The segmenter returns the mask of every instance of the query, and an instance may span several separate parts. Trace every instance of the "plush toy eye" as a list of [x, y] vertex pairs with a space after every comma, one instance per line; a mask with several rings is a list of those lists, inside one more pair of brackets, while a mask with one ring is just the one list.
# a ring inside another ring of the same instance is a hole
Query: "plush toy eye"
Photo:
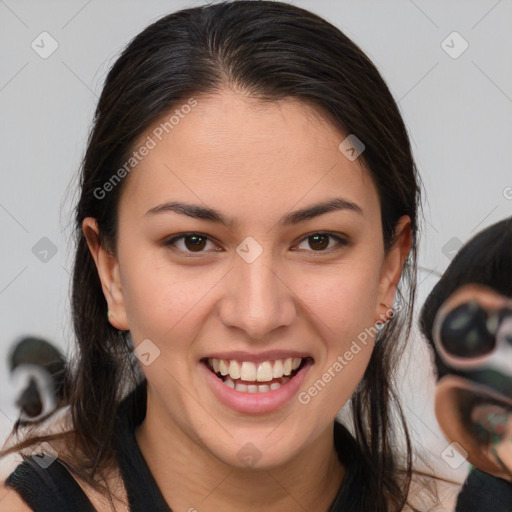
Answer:
[[466, 358], [472, 358], [486, 355], [494, 349], [496, 342], [494, 334], [489, 331], [487, 324], [488, 317], [486, 312], [476, 300], [461, 305], [455, 308], [447, 314], [441, 326], [440, 338], [444, 349], [450, 354], [457, 357]]

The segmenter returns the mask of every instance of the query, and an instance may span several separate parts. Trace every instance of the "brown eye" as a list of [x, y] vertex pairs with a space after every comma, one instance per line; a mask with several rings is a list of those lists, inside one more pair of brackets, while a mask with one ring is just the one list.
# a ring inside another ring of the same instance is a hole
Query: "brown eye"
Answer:
[[189, 250], [194, 251], [200, 251], [205, 247], [206, 243], [206, 239], [205, 237], [193, 235], [194, 236], [188, 236], [184, 238], [185, 242], [185, 245]]
[[309, 242], [311, 248], [317, 250], [322, 250], [329, 246], [329, 236], [320, 234], [317, 234], [312, 236], [308, 238]]
[[[214, 245], [211, 241], [208, 236], [200, 233], [187, 233], [172, 238], [165, 243], [166, 246], [172, 246], [186, 254], [196, 253], [198, 254], [206, 252], [205, 248], [208, 242]], [[301, 241], [301, 244], [308, 242], [308, 251], [313, 252], [326, 252], [331, 249], [340, 248], [349, 244], [348, 241], [335, 235], [327, 233], [316, 233], [306, 237]], [[338, 242], [329, 247], [330, 239]], [[214, 246], [214, 251], [223, 250]]]
[[205, 252], [204, 249], [208, 242], [213, 243], [209, 240], [207, 236], [200, 233], [191, 233], [177, 236], [167, 241], [164, 245], [173, 246], [185, 253], [198, 253]]
[[[327, 252], [327, 250], [333, 249], [337, 247], [338, 248], [348, 245], [348, 241], [344, 239], [332, 234], [326, 233], [315, 233], [312, 235], [310, 235], [304, 238], [299, 245], [299, 246], [307, 241], [308, 250], [315, 252]], [[329, 248], [329, 243], [330, 239], [337, 241], [337, 244], [331, 245]]]

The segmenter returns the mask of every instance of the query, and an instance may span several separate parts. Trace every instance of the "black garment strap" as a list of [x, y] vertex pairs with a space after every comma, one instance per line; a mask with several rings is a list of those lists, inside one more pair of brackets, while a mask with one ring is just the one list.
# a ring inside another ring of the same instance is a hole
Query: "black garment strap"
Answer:
[[[120, 404], [117, 416], [117, 459], [128, 496], [131, 512], [173, 512], [165, 500], [140, 450], [135, 435], [135, 429], [145, 418], [147, 402], [147, 381], [143, 380]], [[330, 508], [331, 511], [352, 510], [350, 511], [371, 510], [366, 507], [365, 493], [361, 491], [368, 477], [363, 461], [363, 457], [355, 440], [345, 426], [335, 421], [334, 432], [335, 445], [338, 455], [346, 470], [346, 474], [338, 493]], [[353, 506], [349, 509], [345, 506], [349, 503]]]
[[[135, 436], [135, 429], [145, 419], [147, 402], [146, 379], [121, 401], [116, 416], [116, 432], [115, 447], [117, 460], [128, 498], [130, 512], [173, 512], [165, 500], [142, 454]], [[57, 458], [47, 469], [43, 469], [32, 455], [24, 460], [6, 480], [6, 484], [14, 488], [35, 512], [95, 512], [94, 508], [81, 488], [65, 467], [60, 464]], [[337, 495], [329, 510], [333, 512], [371, 510], [366, 505], [363, 491], [367, 477], [362, 457], [357, 444], [345, 426], [335, 421], [334, 430], [335, 446], [339, 457], [346, 469], [345, 477]]]
[[145, 418], [147, 401], [146, 380], [144, 380], [120, 403], [116, 419], [117, 423], [116, 455], [120, 470], [126, 489], [131, 512], [173, 512], [164, 498], [139, 448], [135, 435], [135, 429]]
[[34, 454], [30, 456], [23, 456], [23, 460], [8, 477], [5, 483], [17, 491], [24, 501], [31, 507], [34, 512], [95, 512], [96, 510], [80, 486], [63, 465], [56, 459], [46, 468], [39, 464]]
[[455, 512], [489, 512], [512, 512], [512, 484], [505, 480], [481, 471], [475, 467], [471, 467], [470, 471], [458, 496]]

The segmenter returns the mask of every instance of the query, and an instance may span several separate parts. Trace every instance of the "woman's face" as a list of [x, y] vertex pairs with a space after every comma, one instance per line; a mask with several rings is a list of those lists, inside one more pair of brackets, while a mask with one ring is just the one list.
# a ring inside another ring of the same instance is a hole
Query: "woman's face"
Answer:
[[[392, 301], [403, 262], [410, 246], [408, 217], [400, 222], [398, 240], [388, 253], [384, 253], [379, 197], [368, 172], [363, 169], [358, 159], [350, 160], [337, 148], [345, 138], [313, 108], [293, 98], [266, 103], [226, 90], [213, 96], [196, 96], [188, 108], [175, 107], [181, 112], [165, 130], [161, 126], [175, 111], [165, 115], [142, 136], [135, 149], [149, 141], [150, 148], [125, 181], [119, 204], [117, 258], [111, 258], [100, 248], [95, 255], [114, 326], [129, 330], [148, 381], [148, 418], [158, 416], [163, 428], [176, 429], [226, 463], [240, 466], [247, 465], [247, 456], [264, 468], [289, 460], [322, 436], [332, 435], [332, 421], [362, 378], [374, 345], [374, 324], [383, 317]], [[330, 211], [317, 205], [337, 202]], [[281, 378], [300, 363], [298, 371]]]

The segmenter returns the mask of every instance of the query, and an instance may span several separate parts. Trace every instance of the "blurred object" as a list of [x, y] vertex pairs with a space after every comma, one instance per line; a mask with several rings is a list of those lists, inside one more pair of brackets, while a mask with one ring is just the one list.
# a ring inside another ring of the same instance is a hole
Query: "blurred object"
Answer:
[[433, 334], [435, 348], [447, 366], [461, 370], [478, 369], [492, 369], [500, 371], [507, 376], [512, 377], [512, 306], [507, 303], [507, 299], [501, 296], [489, 288], [478, 285], [467, 285], [458, 289], [456, 293], [452, 294], [447, 306], [443, 306], [437, 314], [434, 321]]
[[13, 346], [8, 356], [8, 365], [15, 394], [15, 404], [20, 410], [20, 419], [21, 423], [36, 421], [53, 413], [63, 402], [65, 391], [66, 360], [59, 350], [46, 340], [34, 337], [24, 337]]
[[482, 230], [462, 246], [427, 298], [420, 314], [421, 330], [433, 350], [437, 381], [435, 397], [435, 413], [440, 426], [450, 443], [441, 454], [448, 465], [455, 468], [467, 461], [471, 467], [457, 500], [455, 512], [499, 512], [512, 510], [512, 216]]

